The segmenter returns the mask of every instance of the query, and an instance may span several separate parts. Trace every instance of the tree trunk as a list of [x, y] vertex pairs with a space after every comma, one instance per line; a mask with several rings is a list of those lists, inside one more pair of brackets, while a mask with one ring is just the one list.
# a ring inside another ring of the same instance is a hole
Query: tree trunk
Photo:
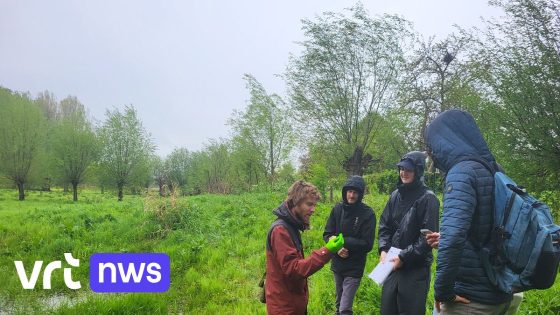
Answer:
[[118, 201], [122, 201], [123, 199], [123, 185], [119, 184], [118, 187]]
[[78, 183], [76, 182], [72, 182], [73, 192], [73, 201], [76, 202], [78, 201], [78, 194], [77, 189]]
[[269, 150], [270, 148], [270, 183], [272, 184], [274, 180], [275, 175], [274, 172], [274, 154], [273, 143], [274, 142], [270, 141]]
[[18, 181], [17, 184], [18, 189], [19, 193], [19, 200], [21, 201], [25, 200], [24, 183]]
[[50, 192], [51, 190], [51, 179], [48, 177], [46, 177], [42, 188], [43, 191]]
[[164, 188], [163, 184], [159, 183], [161, 184], [158, 184], [159, 188], [159, 195], [162, 197], [164, 197]]
[[353, 155], [348, 158], [344, 164], [344, 167], [347, 173], [347, 176], [358, 175], [362, 176], [362, 159], [363, 151], [361, 147], [356, 145]]
[[343, 166], [346, 171], [348, 176], [357, 175], [362, 176], [366, 167], [372, 162], [372, 156], [369, 154], [365, 154], [361, 146], [360, 145], [356, 145], [353, 155], [344, 162]]
[[332, 202], [333, 202], [333, 188], [332, 184], [329, 188], [329, 201]]

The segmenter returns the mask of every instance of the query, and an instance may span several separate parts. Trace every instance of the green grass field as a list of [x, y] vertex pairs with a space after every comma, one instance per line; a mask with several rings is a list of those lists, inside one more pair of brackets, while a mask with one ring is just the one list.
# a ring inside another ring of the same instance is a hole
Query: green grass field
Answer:
[[[88, 191], [80, 194], [80, 201], [73, 204], [71, 195], [60, 192], [29, 192], [25, 202], [18, 202], [16, 190], [0, 190], [0, 314], [177, 314], [265, 314], [265, 306], [258, 301], [258, 282], [264, 270], [266, 233], [274, 217], [271, 212], [282, 200], [285, 195], [274, 193], [255, 193], [239, 195], [209, 195], [175, 198], [162, 198], [154, 196], [127, 196], [119, 204], [114, 195]], [[171, 257], [171, 285], [168, 292], [156, 294], [97, 294], [89, 290], [89, 256], [99, 252], [165, 252]], [[80, 260], [80, 266], [72, 269], [72, 279], [81, 281], [82, 289], [70, 290], [64, 284], [62, 271], [56, 270], [53, 274], [51, 291], [42, 289], [42, 273], [34, 290], [23, 290], [14, 266], [14, 260], [23, 260], [28, 275], [35, 260], [51, 261], [60, 260], [66, 265], [63, 255], [67, 251]], [[309, 314], [334, 314], [334, 282], [328, 265], [310, 278]], [[550, 290], [526, 292], [520, 314], [560, 314], [560, 286], [557, 282]], [[355, 314], [378, 314], [381, 289], [368, 278], [364, 278], [355, 302]], [[321, 234], [332, 204], [321, 203], [311, 221], [313, 227], [302, 236], [306, 253], [323, 245]], [[367, 195], [364, 201], [375, 209], [378, 218], [388, 196]], [[368, 258], [366, 273], [370, 272], [378, 261], [377, 244]], [[428, 310], [433, 303], [433, 292], [429, 293]]]

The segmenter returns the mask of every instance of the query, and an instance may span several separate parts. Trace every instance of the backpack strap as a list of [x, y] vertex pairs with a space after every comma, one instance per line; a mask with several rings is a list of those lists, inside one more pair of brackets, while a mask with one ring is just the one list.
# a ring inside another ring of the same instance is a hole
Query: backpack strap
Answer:
[[[434, 192], [431, 190], [427, 189], [424, 193], [423, 195], [416, 199], [409, 209], [406, 210], [406, 212], [401, 219], [399, 226], [397, 230], [398, 231], [402, 229], [400, 228], [404, 228], [403, 223], [404, 219], [412, 209], [417, 209], [418, 205], [425, 197], [429, 195], [433, 195], [435, 196]], [[394, 198], [396, 199], [396, 193]], [[391, 196], [391, 199], [393, 199], [393, 196]], [[418, 215], [417, 211], [416, 214], [417, 215]]]
[[[428, 196], [432, 195], [433, 196], [437, 199], [437, 195], [432, 191], [433, 190], [427, 189], [425, 193], [418, 199], [418, 203]], [[419, 222], [426, 223], [422, 221], [423, 218], [420, 218]], [[425, 211], [424, 211], [423, 215], [425, 215]], [[439, 214], [439, 210], [438, 208], [438, 212]], [[427, 210], [425, 208], [426, 212]]]
[[[493, 227], [487, 239], [483, 240], [481, 244], [475, 242], [474, 237], [470, 242], [480, 251], [484, 246], [493, 264], [499, 266], [504, 265], [507, 260], [501, 255], [499, 250], [502, 246], [505, 238], [511, 237], [505, 234], [504, 225], [509, 216], [510, 210], [506, 209], [503, 220], [502, 222], [493, 222], [492, 225]], [[492, 175], [493, 178], [499, 170], [501, 171], [497, 165], [491, 166], [489, 162], [480, 157], [474, 156], [467, 156], [458, 161], [473, 161], [477, 162], [486, 168]], [[492, 222], [496, 215], [496, 210], [494, 206], [495, 196], [494, 197], [495, 183], [492, 179], [492, 195], [490, 200], [492, 208]], [[512, 208], [510, 204], [508, 208]]]
[[[417, 208], [419, 203], [428, 195], [435, 195], [432, 190], [427, 189], [421, 196], [416, 199], [413, 203], [406, 211], [401, 218], [398, 226], [393, 235], [393, 237], [398, 234], [398, 236], [397, 241], [400, 242], [400, 231], [405, 229], [404, 222], [406, 217], [412, 209], [416, 209]], [[394, 202], [395, 204], [398, 193], [393, 193], [390, 198], [390, 203], [391, 201], [394, 206]], [[409, 215], [418, 215], [417, 210], [416, 213], [412, 213]]]
[[266, 250], [271, 252], [271, 246], [272, 248], [270, 241], [271, 234], [273, 230], [276, 226], [281, 225], [287, 229], [294, 244], [298, 251], [299, 252], [303, 253], [303, 249], [301, 237], [300, 233], [291, 225], [287, 222], [284, 220], [280, 218], [277, 219], [277, 220], [272, 223], [267, 236]]

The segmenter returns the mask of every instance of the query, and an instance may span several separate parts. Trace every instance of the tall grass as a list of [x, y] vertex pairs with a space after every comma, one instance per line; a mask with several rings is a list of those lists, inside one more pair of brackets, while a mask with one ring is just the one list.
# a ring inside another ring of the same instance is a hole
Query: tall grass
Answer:
[[[55, 313], [62, 314], [265, 314], [265, 306], [258, 301], [258, 282], [265, 266], [265, 238], [270, 224], [275, 218], [271, 212], [283, 199], [284, 194], [267, 192], [238, 195], [206, 195], [190, 197], [126, 196], [121, 203], [114, 201], [112, 196], [86, 191], [82, 193], [80, 202], [74, 203], [70, 194], [30, 192], [25, 202], [17, 202], [17, 193], [0, 189], [0, 300], [0, 313], [31, 314]], [[168, 292], [155, 294], [95, 294], [89, 288], [89, 257], [96, 252], [165, 252], [171, 257], [171, 285]], [[35, 260], [51, 261], [60, 260], [65, 264], [63, 252], [70, 252], [80, 260], [80, 267], [73, 268], [72, 278], [81, 281], [82, 289], [74, 291], [65, 287], [61, 272], [54, 271], [51, 290], [42, 290], [41, 276], [34, 290], [23, 290], [14, 267], [13, 260], [22, 260], [28, 272]], [[334, 282], [328, 265], [310, 278], [309, 314], [334, 314]], [[557, 283], [551, 290], [527, 292], [521, 310], [523, 314], [557, 314], [560, 310], [559, 287]], [[354, 304], [356, 314], [378, 314], [381, 289], [364, 276]], [[322, 230], [333, 204], [321, 203], [311, 219], [312, 229], [302, 234], [306, 254], [322, 246]], [[364, 201], [374, 208], [378, 220], [388, 196], [367, 195]], [[366, 273], [372, 270], [378, 259], [376, 241], [375, 247], [368, 257]], [[428, 309], [433, 305], [433, 294], [430, 290]]]

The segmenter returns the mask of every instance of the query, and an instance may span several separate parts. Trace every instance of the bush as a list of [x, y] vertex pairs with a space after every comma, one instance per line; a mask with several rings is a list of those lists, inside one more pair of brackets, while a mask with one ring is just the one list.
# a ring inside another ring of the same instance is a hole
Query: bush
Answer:
[[[389, 194], [397, 188], [397, 184], [399, 179], [399, 174], [397, 170], [393, 169], [387, 169], [381, 172], [365, 175], [363, 177], [367, 185], [370, 192], [384, 194]], [[441, 193], [444, 179], [440, 173], [430, 172], [426, 172], [424, 175], [424, 179], [427, 186], [436, 193]]]
[[551, 210], [552, 215], [555, 221], [555, 222], [559, 222], [560, 216], [560, 191], [543, 191], [537, 196], [541, 201], [549, 206]]
[[189, 230], [195, 226], [197, 212], [191, 210], [187, 205], [187, 201], [183, 198], [179, 199], [175, 194], [171, 194], [169, 198], [148, 195], [144, 199], [144, 211], [148, 216], [148, 222], [154, 222], [157, 226], [157, 230], [152, 233], [155, 236], [164, 237], [168, 235], [172, 230], [185, 229]]
[[397, 186], [399, 176], [398, 172], [394, 169], [388, 169], [381, 172], [365, 175], [363, 176], [364, 180], [369, 188], [369, 191], [373, 193], [388, 194], [395, 190]]
[[443, 192], [443, 188], [444, 178], [441, 173], [431, 172], [425, 172], [424, 177], [425, 182], [428, 187], [437, 194], [437, 193], [441, 193]]

